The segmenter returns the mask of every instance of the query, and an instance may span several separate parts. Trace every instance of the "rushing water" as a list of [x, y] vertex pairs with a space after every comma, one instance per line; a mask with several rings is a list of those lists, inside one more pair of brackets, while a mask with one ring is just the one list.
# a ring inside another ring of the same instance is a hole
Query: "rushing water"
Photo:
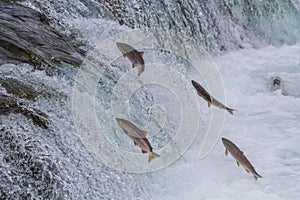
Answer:
[[[17, 112], [6, 115], [0, 115], [0, 198], [5, 199], [239, 199], [299, 199], [298, 185], [300, 172], [299, 137], [297, 133], [299, 129], [299, 90], [300, 48], [298, 43], [300, 22], [299, 3], [295, 1], [224, 0], [219, 2], [209, 1], [172, 1], [168, 0], [152, 1], [145, 0], [141, 1], [82, 0], [78, 1], [64, 0], [57, 1], [25, 0], [22, 4], [33, 8], [45, 14], [51, 19], [51, 25], [66, 35], [71, 35], [86, 44], [87, 55], [92, 55], [93, 48], [99, 46], [104, 41], [132, 28], [156, 27], [173, 30], [192, 38], [208, 51], [214, 53], [212, 59], [216, 64], [224, 83], [227, 99], [227, 104], [238, 110], [232, 117], [227, 114], [222, 135], [232, 139], [247, 155], [257, 170], [264, 178], [256, 181], [242, 169], [237, 167], [233, 158], [224, 156], [224, 149], [220, 141], [205, 159], [199, 159], [199, 150], [209, 123], [212, 112], [201, 98], [196, 98], [200, 114], [197, 135], [191, 146], [182, 157], [170, 165], [158, 171], [147, 173], [135, 174], [119, 171], [103, 164], [86, 145], [79, 130], [89, 132], [88, 126], [78, 128], [75, 118], [73, 96], [79, 69], [65, 63], [51, 70], [52, 77], [45, 71], [35, 70], [30, 64], [5, 64], [0, 67], [1, 80], [9, 80], [8, 85], [18, 83], [18, 87], [26, 86], [34, 89], [37, 96], [33, 99], [12, 95], [4, 85], [0, 85], [0, 94], [13, 97], [26, 110], [40, 113], [49, 121], [47, 129], [35, 125], [32, 118]], [[155, 151], [173, 141], [181, 119], [180, 102], [172, 89], [153, 84], [148, 84], [138, 88], [128, 100], [129, 110], [124, 115], [129, 117], [140, 126], [147, 128], [152, 118], [158, 119], [154, 127], [162, 127], [150, 140]], [[119, 80], [127, 74], [135, 75], [136, 71], [130, 69], [130, 63], [120, 56], [105, 70], [96, 87], [95, 98], [90, 102], [81, 102], [83, 107], [93, 105], [97, 108], [95, 114], [101, 124], [105, 124], [101, 130], [113, 145], [130, 152], [139, 153], [139, 149], [121, 131], [113, 120], [114, 116], [110, 107], [114, 99], [114, 90]], [[175, 69], [181, 74], [181, 78], [188, 84], [191, 78], [201, 81], [201, 76], [192, 73], [190, 65], [187, 61], [169, 52], [155, 49], [144, 49], [146, 63], [162, 63]], [[96, 68], [104, 66], [105, 59], [100, 56], [96, 58], [87, 56], [86, 63], [96, 63]], [[277, 76], [281, 78], [283, 85], [280, 90], [273, 90], [271, 81]], [[175, 37], [171, 44], [179, 49], [182, 39]], [[156, 32], [157, 41], [163, 41], [164, 37]], [[83, 97], [88, 94], [89, 88], [81, 90]], [[193, 95], [194, 89], [188, 86], [187, 91]], [[165, 124], [158, 123], [165, 120]]]
[[44, 12], [52, 17], [63, 21], [67, 21], [71, 18], [103, 18], [110, 19], [114, 18], [112, 14], [117, 18], [119, 23], [127, 26], [131, 28], [156, 27], [175, 30], [181, 32], [198, 40], [199, 44], [210, 51], [221, 51], [239, 48], [244, 48], [249, 46], [258, 47], [267, 44], [281, 45], [285, 43], [291, 44], [296, 42], [299, 36], [299, 6], [298, 1], [293, 1], [289, 0], [285, 1], [278, 0], [274, 1], [270, 0], [265, 1], [253, 0], [241, 1], [243, 0], [224, 0], [216, 2], [212, 1], [188, 1], [184, 0], [180, 1], [161, 0], [157, 1], [145, 0], [139, 1], [99, 0], [95, 1], [81, 0], [76, 2], [67, 0], [58, 1], [26, 0], [27, 4]]

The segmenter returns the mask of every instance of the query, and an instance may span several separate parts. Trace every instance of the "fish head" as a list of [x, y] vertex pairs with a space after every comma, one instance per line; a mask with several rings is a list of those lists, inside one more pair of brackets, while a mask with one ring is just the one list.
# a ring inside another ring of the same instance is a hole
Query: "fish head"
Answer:
[[190, 82], [192, 83], [193, 87], [197, 89], [199, 84], [197, 82], [193, 80]]
[[119, 49], [122, 48], [126, 47], [127, 45], [124, 43], [116, 42], [116, 44]]
[[118, 118], [116, 118], [116, 120], [117, 122], [120, 127], [124, 127], [125, 124], [124, 119]]
[[116, 42], [116, 44], [118, 48], [122, 53], [124, 55], [131, 52], [132, 51], [136, 50], [135, 49], [129, 45], [124, 43]]
[[222, 143], [223, 143], [225, 147], [229, 145], [230, 143], [230, 141], [228, 139], [224, 138], [222, 138]]

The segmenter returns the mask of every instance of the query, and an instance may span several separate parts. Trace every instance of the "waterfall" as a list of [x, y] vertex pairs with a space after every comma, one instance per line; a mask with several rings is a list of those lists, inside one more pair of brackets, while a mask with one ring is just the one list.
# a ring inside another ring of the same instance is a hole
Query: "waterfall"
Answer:
[[[175, 199], [184, 199], [188, 193], [195, 200], [203, 192], [210, 198], [222, 199], [216, 193], [229, 189], [245, 184], [240, 190], [258, 191], [264, 198], [283, 197], [267, 185], [269, 181], [250, 186], [250, 179], [239, 181], [239, 176], [228, 170], [229, 163], [223, 162], [219, 152], [223, 150], [218, 142], [211, 156], [199, 162], [199, 151], [208, 129], [215, 128], [210, 122], [212, 113], [219, 122], [227, 133], [237, 131], [225, 124], [232, 123], [234, 128], [242, 128], [238, 122], [248, 127], [239, 117], [235, 123], [232, 118], [225, 119], [223, 111], [211, 108], [197, 95], [190, 83], [191, 79], [196, 79], [213, 93], [217, 98], [228, 102], [241, 108], [237, 115], [243, 119], [251, 121], [260, 111], [253, 105], [246, 107], [245, 102], [239, 103], [237, 98], [258, 103], [252, 95], [257, 95], [259, 100], [267, 99], [265, 106], [270, 106], [276, 97], [264, 85], [264, 78], [269, 80], [273, 77], [289, 78], [283, 92], [284, 97], [279, 97], [282, 108], [284, 99], [295, 105], [299, 95], [297, 83], [299, 63], [299, 55], [300, 19], [299, 0], [223, 0], [219, 1], [199, 0], [45, 0], [24, 0], [16, 1], [4, 0], [0, 5], [3, 10], [0, 17], [0, 199]], [[147, 163], [147, 155], [142, 153], [115, 123], [116, 114], [128, 119], [149, 132], [149, 140], [154, 150], [160, 152], [162, 159], [155, 159], [152, 166]], [[140, 51], [144, 51], [146, 67], [145, 73], [138, 79], [136, 68], [131, 69], [131, 63], [121, 55], [115, 44], [118, 40], [128, 42]], [[258, 147], [252, 158], [266, 170], [267, 165], [258, 154], [262, 147]], [[185, 131], [186, 136], [176, 140], [178, 130], [183, 127], [194, 132]], [[203, 176], [217, 191], [200, 181], [202, 175], [198, 175], [198, 169], [202, 170]], [[286, 137], [270, 134], [274, 139], [269, 146]], [[225, 176], [220, 169], [224, 163], [225, 173], [232, 175], [234, 183]], [[272, 61], [272, 55], [279, 57], [283, 53], [287, 59]], [[262, 110], [261, 116], [270, 117], [268, 110]], [[23, 14], [12, 8], [22, 5]], [[258, 124], [262, 126], [269, 123], [262, 118]], [[130, 164], [137, 154], [139, 163]], [[261, 59], [256, 50], [265, 56], [267, 61]], [[287, 149], [291, 152], [298, 147], [293, 145]], [[282, 110], [283, 118], [291, 110]], [[268, 150], [268, 156], [275, 156], [274, 151]], [[211, 67], [210, 76], [204, 65]], [[171, 151], [163, 149], [170, 144]], [[265, 136], [253, 135], [263, 140]], [[281, 64], [288, 68], [281, 71]], [[295, 166], [288, 169], [294, 173]], [[201, 65], [202, 74], [197, 71]], [[112, 157], [121, 151], [119, 157]], [[181, 144], [189, 145], [181, 149]], [[183, 116], [187, 119], [181, 124]], [[96, 137], [101, 132], [103, 137]], [[236, 67], [231, 67], [231, 61]]]

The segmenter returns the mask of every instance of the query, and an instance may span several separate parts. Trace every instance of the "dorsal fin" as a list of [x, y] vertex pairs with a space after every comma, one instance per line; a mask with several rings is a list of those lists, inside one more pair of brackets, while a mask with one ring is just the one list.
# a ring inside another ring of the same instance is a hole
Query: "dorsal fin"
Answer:
[[143, 135], [145, 138], [148, 133], [147, 131], [143, 130], [141, 130], [142, 135]]
[[144, 56], [144, 52], [142, 51], [138, 53], [141, 55], [139, 56], [143, 57]]

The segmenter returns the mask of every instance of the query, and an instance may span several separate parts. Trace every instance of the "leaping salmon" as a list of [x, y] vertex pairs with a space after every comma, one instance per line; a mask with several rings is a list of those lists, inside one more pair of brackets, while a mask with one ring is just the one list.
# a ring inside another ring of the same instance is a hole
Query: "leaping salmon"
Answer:
[[143, 57], [144, 53], [145, 52], [139, 52], [131, 46], [127, 44], [123, 43], [121, 43], [117, 42], [116, 44], [118, 48], [122, 53], [124, 57], [127, 57], [132, 64], [132, 68], [135, 68], [137, 65], [138, 71], [138, 77], [145, 69], [145, 65]]
[[241, 165], [243, 166], [248, 173], [252, 173], [255, 179], [260, 178], [262, 178], [262, 176], [258, 174], [255, 170], [255, 169], [250, 162], [246, 157], [242, 151], [232, 142], [229, 140], [225, 138], [222, 138], [222, 141], [226, 149], [225, 152], [226, 157], [228, 154], [228, 152], [235, 158], [238, 166]]
[[146, 139], [147, 132], [139, 129], [138, 127], [129, 121], [120, 118], [116, 118], [116, 120], [118, 124], [129, 137], [133, 140], [135, 145], [137, 145], [141, 148], [142, 152], [143, 153], [147, 153], [149, 154], [148, 163], [149, 163], [154, 159], [161, 156], [152, 151], [152, 148], [147, 138]]
[[213, 105], [222, 109], [224, 109], [228, 111], [229, 113], [233, 115], [233, 111], [237, 111], [224, 105], [217, 100], [208, 93], [200, 84], [193, 80], [191, 81], [199, 96], [203, 98], [204, 100], [208, 102], [208, 106], [209, 108], [212, 104]]

